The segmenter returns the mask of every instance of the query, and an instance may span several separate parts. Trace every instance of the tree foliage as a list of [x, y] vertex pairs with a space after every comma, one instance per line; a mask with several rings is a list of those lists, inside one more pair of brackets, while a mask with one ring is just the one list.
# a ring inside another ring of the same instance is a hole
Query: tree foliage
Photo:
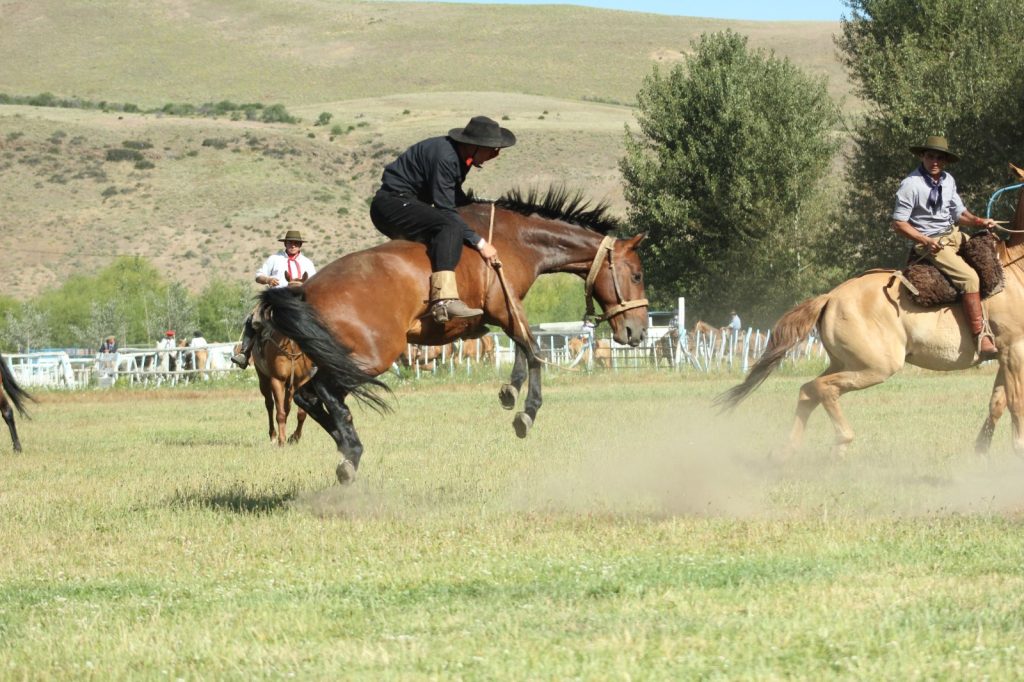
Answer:
[[686, 295], [689, 310], [700, 316], [723, 320], [731, 307], [742, 311], [747, 319], [766, 319], [815, 287], [824, 270], [810, 267], [827, 226], [828, 204], [817, 198], [838, 145], [832, 130], [840, 120], [838, 107], [828, 96], [824, 79], [810, 77], [784, 59], [747, 48], [747, 38], [730, 31], [701, 35], [691, 55], [664, 75], [656, 66], [638, 94], [638, 135], [627, 129], [626, 154], [621, 163], [632, 226], [649, 233], [645, 257], [649, 297], [662, 307], [670, 307], [676, 296]]
[[983, 215], [988, 196], [1006, 182], [1006, 162], [1022, 162], [1024, 130], [1024, 3], [1016, 0], [846, 0], [850, 10], [837, 43], [860, 97], [869, 103], [869, 111], [855, 127], [853, 159], [849, 169], [850, 184], [843, 238], [835, 242], [841, 257], [855, 270], [880, 265], [900, 265], [908, 244], [888, 229], [895, 193], [900, 180], [917, 164], [908, 149], [929, 135], [944, 134], [963, 160], [950, 168], [961, 194], [971, 211]]

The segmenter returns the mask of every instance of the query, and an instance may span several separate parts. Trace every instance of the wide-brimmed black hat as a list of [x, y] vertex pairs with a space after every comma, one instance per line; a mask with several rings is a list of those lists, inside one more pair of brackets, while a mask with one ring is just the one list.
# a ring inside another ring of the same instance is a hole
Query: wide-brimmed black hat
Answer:
[[449, 131], [448, 136], [458, 142], [482, 147], [503, 148], [513, 146], [516, 142], [516, 136], [509, 130], [502, 127], [494, 120], [485, 116], [474, 116], [464, 128], [456, 128]]
[[291, 241], [303, 243], [305, 241], [301, 235], [300, 231], [296, 230], [288, 230], [284, 236], [278, 240], [282, 242]]
[[960, 160], [960, 156], [952, 152], [945, 137], [941, 136], [929, 136], [923, 145], [909, 147], [910, 151], [916, 155], [920, 155], [926, 151], [934, 151], [944, 153], [952, 163]]

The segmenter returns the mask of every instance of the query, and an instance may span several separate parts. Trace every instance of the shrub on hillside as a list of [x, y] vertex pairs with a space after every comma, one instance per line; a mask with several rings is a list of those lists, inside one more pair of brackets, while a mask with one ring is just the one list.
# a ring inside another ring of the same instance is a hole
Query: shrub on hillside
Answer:
[[143, 155], [138, 150], [122, 148], [116, 148], [114, 149], [108, 149], [106, 153], [106, 160], [115, 162], [126, 161], [137, 162], [143, 160]]

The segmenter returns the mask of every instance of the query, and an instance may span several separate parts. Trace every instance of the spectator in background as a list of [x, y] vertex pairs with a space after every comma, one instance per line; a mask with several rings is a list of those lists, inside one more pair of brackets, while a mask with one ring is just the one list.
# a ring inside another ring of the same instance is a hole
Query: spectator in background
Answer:
[[115, 336], [111, 335], [111, 336], [106, 337], [99, 348], [98, 352], [103, 353], [113, 353], [117, 352], [118, 347]]
[[196, 330], [188, 346], [194, 349], [197, 348], [205, 348], [208, 344], [206, 340], [203, 336], [201, 331]]
[[164, 338], [157, 343], [157, 349], [171, 349], [175, 348], [175, 343], [176, 339], [174, 330], [167, 330], [165, 333]]
[[728, 327], [732, 335], [737, 338], [742, 329], [742, 323], [736, 311], [731, 311], [730, 314], [731, 318]]

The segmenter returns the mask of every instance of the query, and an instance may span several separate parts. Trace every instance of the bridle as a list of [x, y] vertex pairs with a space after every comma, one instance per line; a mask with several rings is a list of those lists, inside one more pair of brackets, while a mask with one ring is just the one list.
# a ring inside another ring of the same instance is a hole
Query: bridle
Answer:
[[[616, 240], [614, 236], [605, 236], [600, 245], [595, 256], [586, 279], [585, 287], [586, 299], [586, 312], [583, 321], [596, 325], [631, 309], [648, 306], [648, 298], [624, 300], [616, 277], [614, 257], [614, 244]], [[617, 304], [607, 309], [602, 316], [596, 318], [593, 297], [593, 288], [604, 260], [606, 253]]]

